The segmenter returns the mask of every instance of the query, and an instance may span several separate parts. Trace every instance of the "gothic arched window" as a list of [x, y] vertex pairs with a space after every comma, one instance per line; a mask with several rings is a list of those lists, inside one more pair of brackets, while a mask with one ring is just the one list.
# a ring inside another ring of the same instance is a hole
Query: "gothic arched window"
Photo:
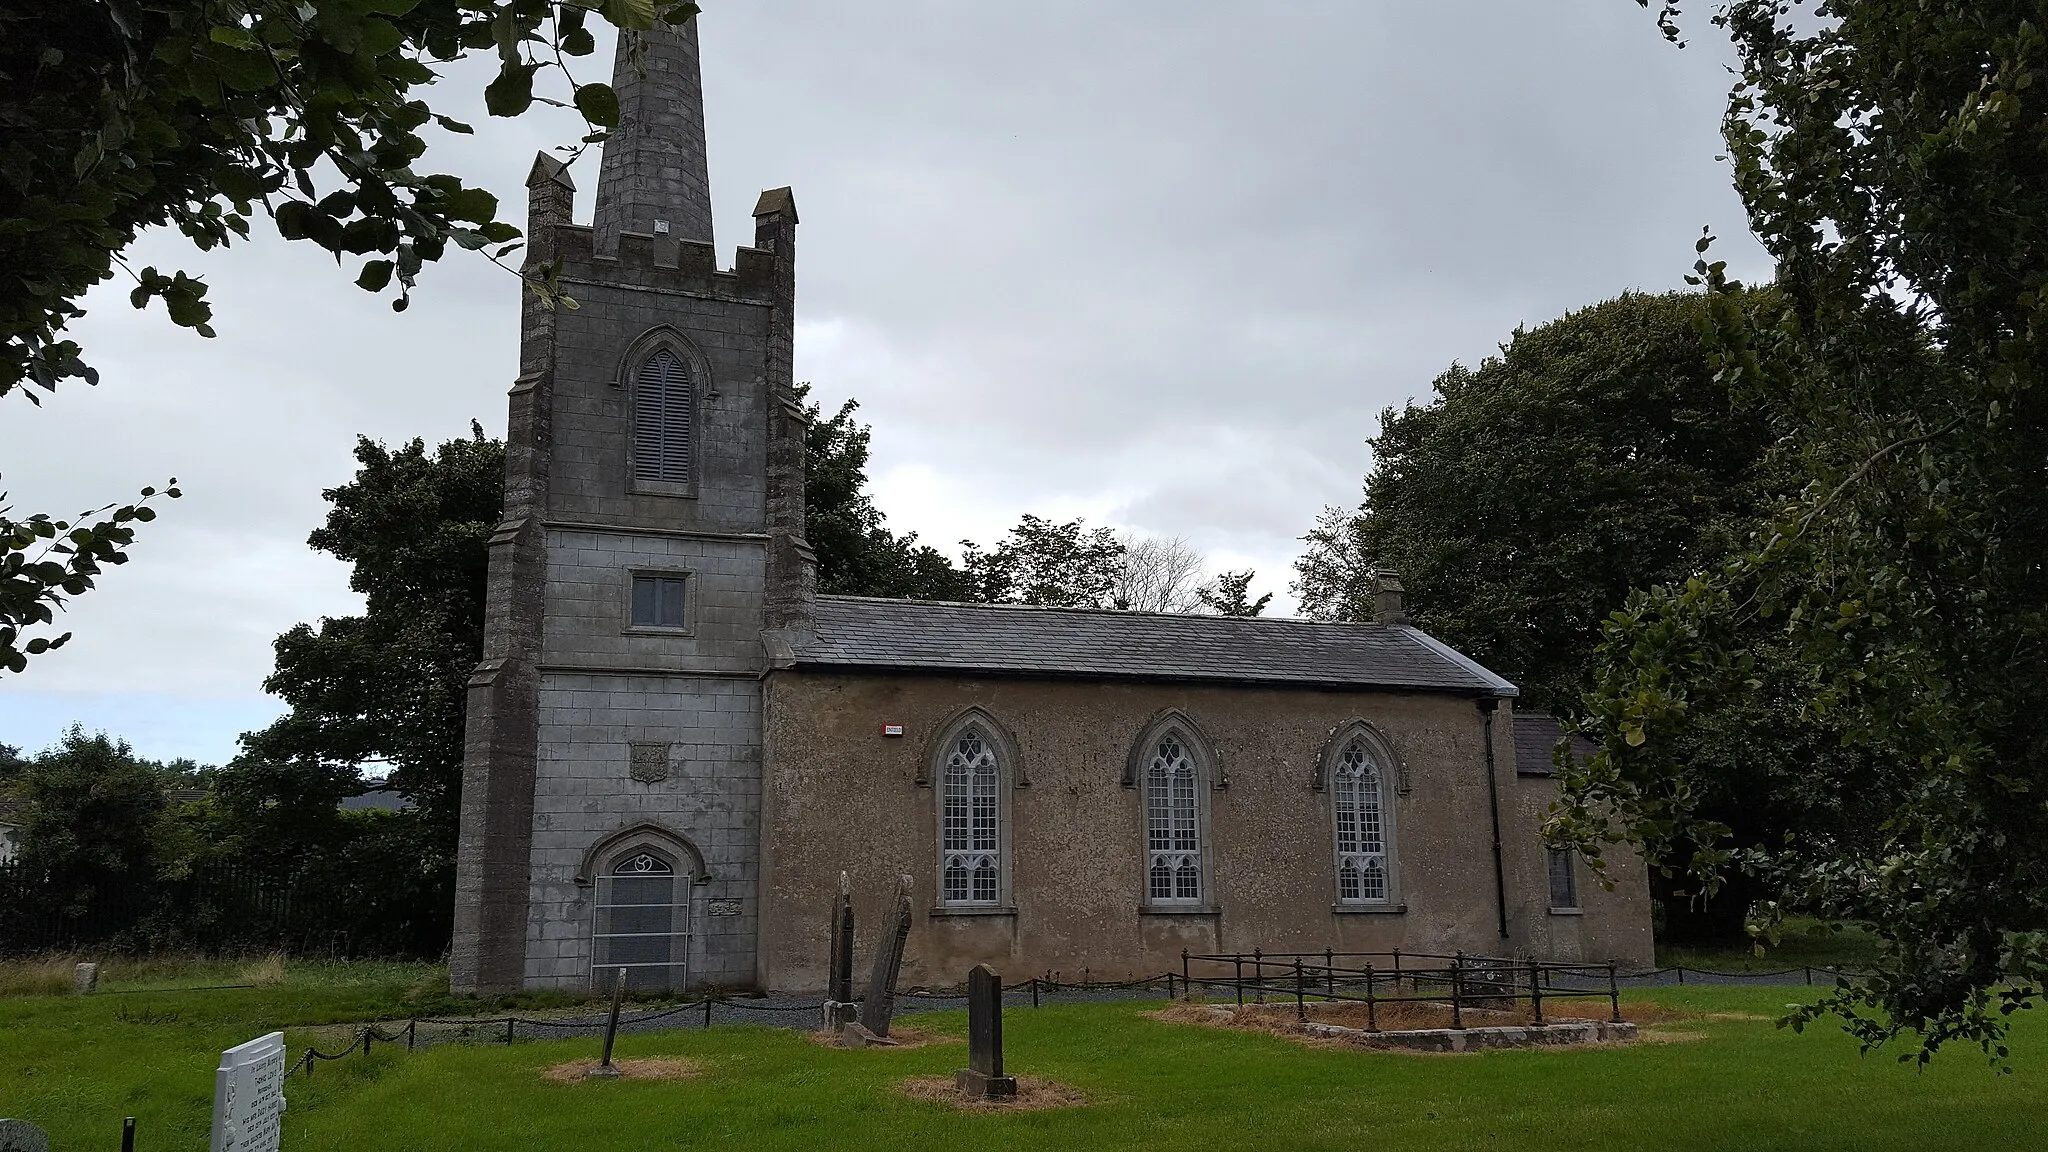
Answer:
[[686, 984], [689, 943], [689, 875], [678, 875], [671, 861], [644, 849], [623, 854], [597, 881], [593, 951], [593, 978], [597, 988], [606, 989], [617, 969], [626, 969], [629, 989], [681, 988]]
[[644, 361], [635, 376], [633, 396], [633, 480], [640, 482], [684, 484], [690, 482], [694, 405], [694, 388], [686, 362], [671, 349], [659, 348]]
[[1002, 798], [1000, 766], [995, 743], [976, 723], [962, 729], [947, 751], [941, 777], [941, 903], [948, 906], [997, 906], [1002, 896]]
[[1339, 903], [1364, 905], [1388, 903], [1391, 892], [1383, 773], [1379, 761], [1363, 737], [1355, 737], [1344, 746], [1331, 767], [1329, 782], [1335, 805], [1335, 841]]
[[1155, 905], [1194, 905], [1201, 904], [1204, 892], [1202, 872], [1203, 851], [1198, 767], [1186, 737], [1176, 730], [1169, 730], [1156, 741], [1145, 774], [1144, 789], [1147, 835], [1147, 901]]

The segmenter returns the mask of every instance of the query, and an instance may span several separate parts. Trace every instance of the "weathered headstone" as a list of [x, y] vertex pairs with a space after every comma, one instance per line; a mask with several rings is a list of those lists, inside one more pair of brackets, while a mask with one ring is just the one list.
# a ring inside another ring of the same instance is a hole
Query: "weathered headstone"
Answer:
[[1000, 977], [992, 968], [984, 964], [971, 969], [968, 979], [969, 1044], [970, 1066], [956, 1072], [956, 1086], [963, 1094], [985, 1098], [1004, 1098], [1017, 1096], [1017, 1080], [1004, 1074], [1002, 1048], [1002, 989]]
[[842, 871], [839, 896], [834, 905], [831, 925], [828, 985], [825, 1011], [827, 1027], [839, 1028], [853, 1021], [857, 1012], [853, 1004], [852, 979], [854, 940], [854, 918], [849, 875]]
[[49, 1152], [50, 1144], [47, 1134], [38, 1126], [25, 1120], [15, 1119], [0, 1119], [0, 1152]]
[[277, 1152], [280, 1144], [281, 1120], [285, 1105], [283, 1089], [286, 1072], [286, 1052], [283, 1032], [274, 1032], [225, 1051], [217, 1070], [210, 1152]]
[[79, 994], [91, 994], [96, 992], [99, 975], [99, 964], [91, 962], [85, 962], [76, 964], [74, 971], [74, 991]]
[[903, 874], [899, 879], [894, 900], [879, 940], [858, 1023], [875, 1037], [887, 1038], [893, 1014], [897, 984], [907, 939], [912, 924], [911, 877]]

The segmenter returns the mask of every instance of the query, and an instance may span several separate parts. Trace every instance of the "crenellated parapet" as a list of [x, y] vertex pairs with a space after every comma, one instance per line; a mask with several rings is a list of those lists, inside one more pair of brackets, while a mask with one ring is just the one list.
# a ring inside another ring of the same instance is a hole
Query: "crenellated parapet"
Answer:
[[553, 249], [563, 260], [562, 277], [566, 280], [684, 293], [719, 299], [771, 305], [776, 302], [776, 255], [758, 248], [740, 247], [731, 268], [719, 269], [713, 243], [628, 232], [619, 234], [617, 252], [606, 256], [595, 251], [596, 233], [590, 225], [559, 225], [553, 231]]

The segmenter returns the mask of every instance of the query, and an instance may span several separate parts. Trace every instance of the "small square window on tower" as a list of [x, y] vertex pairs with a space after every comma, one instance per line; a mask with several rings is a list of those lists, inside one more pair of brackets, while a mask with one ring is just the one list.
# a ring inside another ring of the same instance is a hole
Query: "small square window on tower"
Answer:
[[687, 581], [685, 577], [634, 574], [632, 578], [632, 600], [631, 623], [634, 627], [673, 628], [679, 629], [687, 626], [685, 610]]

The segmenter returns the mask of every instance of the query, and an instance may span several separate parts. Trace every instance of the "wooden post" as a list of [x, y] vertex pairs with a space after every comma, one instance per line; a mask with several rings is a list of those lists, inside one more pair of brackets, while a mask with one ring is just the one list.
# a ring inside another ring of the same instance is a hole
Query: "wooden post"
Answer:
[[1375, 985], [1374, 969], [1369, 961], [1365, 966], [1366, 982], [1366, 1000], [1368, 1011], [1368, 1032], [1379, 1032], [1376, 1014]]
[[1461, 949], [1454, 957], [1454, 966], [1452, 976], [1452, 990], [1451, 1001], [1453, 1017], [1452, 1028], [1463, 1029], [1462, 1016], [1462, 962], [1463, 954]]

